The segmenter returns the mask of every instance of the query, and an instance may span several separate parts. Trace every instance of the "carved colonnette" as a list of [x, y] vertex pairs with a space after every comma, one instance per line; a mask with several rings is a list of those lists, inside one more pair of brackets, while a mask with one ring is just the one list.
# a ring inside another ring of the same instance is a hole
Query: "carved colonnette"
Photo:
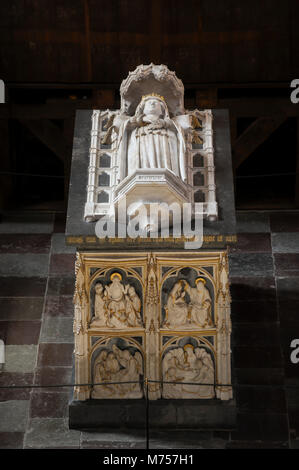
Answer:
[[[231, 331], [227, 252], [223, 251], [207, 252], [162, 252], [98, 253], [78, 252], [76, 262], [75, 317], [74, 322], [76, 383], [80, 384], [75, 389], [75, 400], [95, 399], [140, 398], [144, 396], [144, 380], [149, 379], [149, 396], [151, 400], [162, 398], [194, 398], [227, 400], [232, 398], [231, 379], [230, 352], [230, 335]], [[107, 385], [95, 385], [106, 381]]]

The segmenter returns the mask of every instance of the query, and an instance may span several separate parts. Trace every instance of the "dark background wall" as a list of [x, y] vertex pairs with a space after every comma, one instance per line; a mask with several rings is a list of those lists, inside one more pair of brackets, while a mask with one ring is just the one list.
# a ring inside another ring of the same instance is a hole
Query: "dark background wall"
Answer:
[[108, 2], [92, 0], [41, 0], [3, 0], [0, 5], [0, 77], [7, 84], [7, 104], [0, 107], [1, 165], [1, 206], [3, 210], [18, 208], [65, 210], [71, 151], [74, 114], [77, 108], [117, 108], [119, 104], [119, 85], [131, 69], [142, 63], [164, 63], [182, 79], [186, 90], [185, 108], [226, 108], [230, 109], [232, 144], [234, 157], [236, 201], [239, 208], [296, 208], [299, 203], [297, 168], [298, 152], [298, 106], [290, 102], [290, 82], [299, 75], [298, 51], [299, 47], [297, 23], [299, 19], [299, 5], [296, 0], [238, 1], [203, 0], [183, 2], [179, 0], [150, 1], [114, 0]]
[[[6, 104], [0, 104], [0, 208], [4, 219], [0, 226], [0, 299], [1, 307], [0, 330], [9, 352], [5, 371], [1, 375], [1, 385], [57, 384], [71, 382], [73, 341], [72, 324], [72, 296], [74, 285], [74, 255], [64, 244], [64, 213], [66, 209], [75, 113], [76, 109], [118, 108], [120, 82], [141, 63], [165, 63], [185, 84], [185, 108], [228, 108], [230, 112], [231, 135], [237, 208], [262, 210], [254, 213], [238, 211], [238, 243], [230, 255], [233, 333], [233, 359], [238, 417], [236, 432], [212, 435], [224, 447], [265, 446], [279, 447], [298, 446], [299, 433], [298, 366], [290, 362], [290, 341], [299, 336], [298, 322], [299, 260], [299, 213], [290, 211], [299, 207], [299, 106], [290, 102], [290, 81], [299, 77], [299, 4], [297, 0], [200, 0], [196, 1], [166, 0], [109, 0], [1, 0], [0, 5], [0, 78], [6, 82]], [[0, 439], [4, 447], [67, 447], [92, 446], [88, 436], [81, 437], [67, 427], [68, 391], [52, 389], [33, 390], [25, 389], [1, 390], [0, 403], [1, 418]], [[37, 215], [15, 217], [7, 212], [16, 210], [37, 211]], [[264, 212], [263, 209], [278, 209], [280, 213]], [[55, 213], [41, 215], [40, 211]]]
[[114, 0], [107, 2], [96, 0], [40, 0], [13, 0], [1, 2], [1, 64], [3, 79], [9, 82], [95, 83], [118, 86], [123, 77], [140, 63], [159, 62], [165, 63], [176, 72], [187, 85], [205, 83], [287, 82], [299, 73], [299, 66], [295, 58], [299, 51], [297, 22], [299, 10], [298, 2], [277, 0], [252, 0], [248, 2], [209, 0], [190, 0], [183, 3], [179, 0], [150, 1]]

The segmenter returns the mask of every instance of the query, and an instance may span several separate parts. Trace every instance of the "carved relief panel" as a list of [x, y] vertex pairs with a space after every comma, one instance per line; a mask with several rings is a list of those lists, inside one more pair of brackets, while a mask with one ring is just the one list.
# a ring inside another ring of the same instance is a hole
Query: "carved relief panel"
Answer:
[[165, 398], [210, 399], [215, 397], [225, 400], [232, 398], [230, 383], [230, 299], [228, 281], [228, 266], [226, 252], [185, 253], [135, 253], [125, 254], [78, 253], [76, 265], [75, 317], [74, 322], [76, 383], [75, 396], [78, 400], [97, 399], [144, 398], [144, 380], [148, 380], [149, 399]]
[[143, 398], [143, 386], [142, 382], [143, 374], [143, 357], [140, 351], [140, 345], [136, 344], [136, 340], [118, 337], [111, 338], [101, 337], [95, 344], [93, 348], [93, 353], [91, 357], [91, 369], [92, 383], [97, 384], [104, 383], [104, 385], [94, 385], [91, 394], [91, 398]]

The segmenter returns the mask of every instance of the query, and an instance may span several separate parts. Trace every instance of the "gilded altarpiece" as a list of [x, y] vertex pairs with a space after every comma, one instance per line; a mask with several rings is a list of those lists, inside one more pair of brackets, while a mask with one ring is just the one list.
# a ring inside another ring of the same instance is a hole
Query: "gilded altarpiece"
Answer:
[[232, 399], [230, 339], [231, 330], [227, 251], [185, 252], [145, 252], [115, 253], [83, 252], [77, 253], [76, 268], [76, 286], [74, 298], [75, 310], [74, 328], [75, 342], [75, 380], [78, 385], [75, 389], [75, 400], [102, 399], [142, 399], [145, 395], [144, 383], [148, 383], [148, 398], [152, 400], [161, 399], [214, 399], [227, 400]]

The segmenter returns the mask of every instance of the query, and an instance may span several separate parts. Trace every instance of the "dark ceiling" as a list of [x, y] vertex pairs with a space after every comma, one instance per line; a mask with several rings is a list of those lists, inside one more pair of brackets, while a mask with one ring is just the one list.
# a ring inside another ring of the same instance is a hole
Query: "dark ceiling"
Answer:
[[237, 208], [299, 208], [299, 106], [290, 102], [290, 82], [299, 76], [299, 0], [36, 0], [0, 0], [0, 77], [6, 84], [6, 104], [0, 106], [0, 134], [1, 148], [0, 171], [0, 209], [13, 208], [21, 202], [30, 207], [65, 209], [67, 199], [75, 112], [81, 108], [119, 108], [119, 84], [137, 65], [151, 63], [165, 63], [185, 84], [185, 108], [227, 108], [230, 112], [231, 137]]
[[30, 82], [81, 83], [92, 82], [118, 85], [124, 77], [140, 63], [163, 63], [176, 72], [186, 85], [208, 83], [287, 82], [299, 75], [299, 63], [297, 59], [299, 52], [299, 0], [187, 0], [108, 0], [0, 0], [0, 77], [7, 82]]

